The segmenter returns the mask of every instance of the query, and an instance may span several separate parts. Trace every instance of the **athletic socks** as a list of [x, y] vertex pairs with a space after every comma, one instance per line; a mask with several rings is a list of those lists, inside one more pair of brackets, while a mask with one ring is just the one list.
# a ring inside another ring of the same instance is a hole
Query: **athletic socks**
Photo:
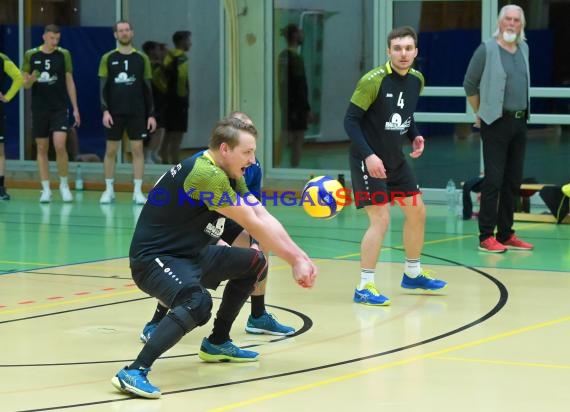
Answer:
[[264, 314], [265, 310], [264, 295], [256, 296], [251, 295], [253, 296], [250, 297], [251, 301], [251, 316], [255, 318], [259, 318], [260, 317]]
[[114, 192], [114, 179], [105, 179], [106, 187], [106, 191]]
[[50, 184], [49, 180], [43, 180], [41, 181], [42, 189], [43, 191], [48, 192], [50, 191]]
[[415, 278], [419, 276], [421, 272], [421, 268], [420, 259], [410, 259], [406, 258], [405, 263], [404, 272], [408, 277]]
[[134, 184], [134, 191], [135, 193], [140, 192], [142, 192], [142, 179], [135, 179], [133, 180]]
[[359, 290], [364, 289], [365, 285], [369, 283], [375, 283], [375, 270], [373, 269], [367, 269], [361, 268], [361, 276], [360, 283], [358, 288]]

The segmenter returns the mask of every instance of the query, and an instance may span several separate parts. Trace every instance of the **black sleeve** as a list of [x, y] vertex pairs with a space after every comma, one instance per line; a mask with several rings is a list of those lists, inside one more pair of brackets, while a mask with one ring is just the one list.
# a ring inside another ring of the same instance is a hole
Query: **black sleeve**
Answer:
[[145, 79], [144, 82], [144, 94], [145, 102], [147, 117], [155, 117], [155, 110], [153, 97], [152, 90], [152, 86], [151, 79]]
[[106, 94], [107, 94], [106, 86], [107, 78], [105, 77], [100, 77], [100, 83], [99, 81], [100, 87], [100, 96], [101, 108], [102, 112], [109, 110], [107, 102], [107, 98]]
[[416, 137], [421, 135], [417, 126], [414, 118], [412, 114], [411, 124], [407, 132], [407, 135], [410, 141], [413, 142], [413, 141]]
[[356, 149], [361, 158], [363, 159], [375, 153], [373, 151], [367, 142], [361, 127], [362, 119], [366, 112], [362, 109], [351, 102], [346, 112], [344, 120], [344, 127], [346, 132]]

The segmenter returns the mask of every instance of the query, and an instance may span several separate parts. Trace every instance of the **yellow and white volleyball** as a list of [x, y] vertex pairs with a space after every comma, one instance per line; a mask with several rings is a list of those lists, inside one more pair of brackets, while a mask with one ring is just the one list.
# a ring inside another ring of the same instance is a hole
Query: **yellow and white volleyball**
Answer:
[[312, 217], [325, 219], [335, 217], [343, 208], [344, 204], [342, 201], [342, 193], [344, 189], [340, 182], [327, 176], [318, 176], [308, 181], [303, 190], [300, 202], [308, 215]]

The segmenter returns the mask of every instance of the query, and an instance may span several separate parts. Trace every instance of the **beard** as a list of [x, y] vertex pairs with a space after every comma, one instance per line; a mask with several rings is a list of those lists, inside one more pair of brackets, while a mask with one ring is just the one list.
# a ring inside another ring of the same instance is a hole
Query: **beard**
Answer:
[[502, 34], [503, 40], [508, 43], [512, 43], [516, 41], [518, 36], [517, 35], [517, 34], [512, 32], [504, 31]]
[[122, 46], [129, 46], [131, 43], [131, 39], [117, 39], [118, 43]]

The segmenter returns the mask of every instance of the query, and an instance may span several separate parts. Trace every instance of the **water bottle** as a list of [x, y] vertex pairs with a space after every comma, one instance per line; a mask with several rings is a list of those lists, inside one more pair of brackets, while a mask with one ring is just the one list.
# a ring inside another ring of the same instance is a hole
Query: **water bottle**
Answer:
[[79, 191], [83, 190], [83, 183], [81, 167], [80, 165], [77, 165], [76, 174], [75, 186], [75, 190]]
[[456, 190], [456, 186], [453, 180], [454, 179], [449, 179], [449, 180], [446, 186], [446, 198], [448, 209], [448, 211], [452, 213], [456, 213], [457, 199]]

